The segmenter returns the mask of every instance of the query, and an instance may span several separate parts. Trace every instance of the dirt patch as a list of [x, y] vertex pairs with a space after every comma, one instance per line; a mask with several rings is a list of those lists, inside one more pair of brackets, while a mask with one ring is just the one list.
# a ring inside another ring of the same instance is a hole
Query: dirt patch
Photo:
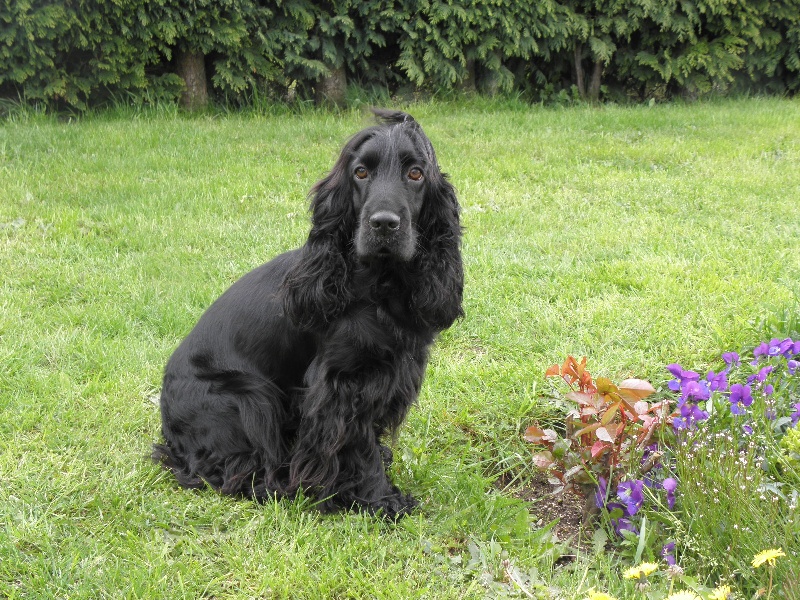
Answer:
[[553, 530], [558, 540], [566, 543], [574, 547], [585, 547], [592, 533], [591, 526], [587, 527], [584, 523], [587, 499], [572, 490], [568, 490], [553, 496], [553, 486], [547, 482], [543, 476], [538, 476], [511, 492], [516, 497], [530, 503], [529, 510], [536, 520], [537, 525], [544, 526], [557, 519], [557, 523]]

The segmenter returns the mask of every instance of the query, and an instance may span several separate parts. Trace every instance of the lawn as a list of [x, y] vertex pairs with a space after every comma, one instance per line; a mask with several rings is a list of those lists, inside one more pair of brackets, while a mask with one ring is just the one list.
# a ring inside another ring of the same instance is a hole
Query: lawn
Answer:
[[[479, 598], [496, 595], [580, 598], [614, 571], [614, 558], [588, 555], [571, 562], [557, 559], [573, 552], [554, 541], [532, 506], [514, 498], [514, 489], [531, 476], [530, 447], [520, 437], [527, 424], [557, 415], [546, 394], [544, 371], [567, 355], [588, 356], [593, 374], [644, 378], [663, 388], [669, 362], [703, 369], [725, 351], [754, 347], [776, 315], [800, 315], [800, 102], [778, 98], [680, 105], [548, 108], [513, 102], [435, 103], [404, 107], [422, 123], [459, 194], [463, 211], [466, 317], [441, 336], [432, 356], [420, 399], [396, 443], [393, 478], [422, 501], [419, 511], [395, 525], [357, 514], [318, 515], [306, 501], [258, 504], [182, 489], [146, 458], [159, 433], [158, 394], [164, 361], [210, 303], [244, 272], [303, 241], [308, 230], [307, 191], [331, 166], [344, 140], [368, 121], [364, 114], [302, 111], [186, 116], [172, 110], [123, 110], [63, 120], [19, 110], [0, 124], [0, 594], [1, 598]], [[521, 574], [524, 591], [505, 575], [510, 569]]]

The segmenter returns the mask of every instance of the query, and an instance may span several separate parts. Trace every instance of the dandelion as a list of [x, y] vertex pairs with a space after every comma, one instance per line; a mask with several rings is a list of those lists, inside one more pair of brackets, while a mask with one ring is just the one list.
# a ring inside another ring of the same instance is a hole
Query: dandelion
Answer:
[[627, 579], [640, 579], [648, 576], [659, 569], [659, 565], [655, 563], [643, 563], [637, 566], [629, 568], [623, 573], [623, 577]]
[[591, 588], [588, 593], [588, 600], [618, 600], [606, 592], [598, 592]]
[[753, 568], [757, 568], [768, 562], [770, 567], [774, 567], [776, 559], [780, 557], [786, 556], [782, 549], [769, 549], [761, 552], [754, 556], [752, 563]]
[[786, 556], [782, 549], [767, 549], [755, 555], [752, 562], [752, 567], [757, 568], [766, 563], [769, 567], [769, 582], [767, 590], [767, 599], [770, 599], [773, 586], [773, 575], [776, 559], [783, 556]]
[[730, 585], [721, 585], [714, 589], [709, 596], [709, 600], [727, 600], [732, 592]]

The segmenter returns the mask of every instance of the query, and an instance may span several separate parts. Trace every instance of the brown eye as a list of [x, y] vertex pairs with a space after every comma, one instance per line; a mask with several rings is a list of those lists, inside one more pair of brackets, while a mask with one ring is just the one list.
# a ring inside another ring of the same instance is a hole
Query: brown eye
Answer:
[[420, 168], [414, 167], [408, 172], [408, 176], [410, 180], [416, 181], [420, 181], [423, 177], [423, 173]]
[[362, 166], [359, 166], [355, 168], [354, 173], [355, 177], [359, 179], [364, 179], [368, 176], [368, 172], [366, 168]]

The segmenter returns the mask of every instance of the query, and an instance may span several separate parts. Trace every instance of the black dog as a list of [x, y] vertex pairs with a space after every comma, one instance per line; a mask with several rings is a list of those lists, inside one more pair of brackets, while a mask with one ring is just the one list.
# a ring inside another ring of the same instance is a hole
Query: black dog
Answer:
[[305, 246], [281, 255], [241, 278], [209, 308], [167, 363], [161, 396], [163, 445], [156, 445], [153, 457], [171, 470], [183, 486], [194, 488], [209, 485], [223, 493], [258, 498], [292, 496], [301, 488], [317, 497], [321, 510], [352, 507], [393, 518], [408, 513], [417, 503], [390, 482], [385, 471], [393, 455], [380, 439], [395, 432], [418, 395], [431, 345], [437, 334], [462, 315], [463, 272], [460, 251], [459, 207], [453, 187], [439, 169], [431, 143], [413, 117], [400, 112], [374, 111], [379, 123], [356, 134], [344, 148], [332, 171], [311, 190], [312, 227]]

